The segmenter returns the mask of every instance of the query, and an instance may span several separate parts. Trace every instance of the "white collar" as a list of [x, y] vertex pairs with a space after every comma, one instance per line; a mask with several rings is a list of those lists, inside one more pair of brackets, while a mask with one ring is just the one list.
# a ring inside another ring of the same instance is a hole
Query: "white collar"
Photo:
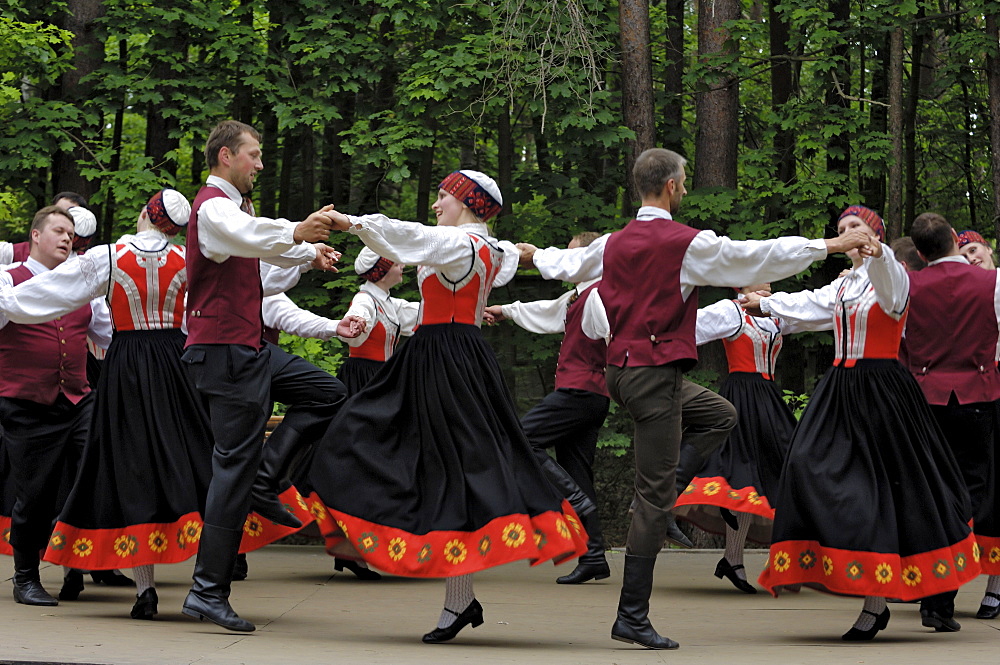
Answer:
[[209, 175], [206, 181], [206, 185], [215, 187], [223, 191], [230, 199], [238, 204], [242, 204], [243, 200], [243, 196], [235, 186], [228, 181], [218, 176], [213, 175]]
[[669, 211], [655, 206], [641, 206], [638, 211], [636, 217], [637, 220], [644, 221], [655, 219], [673, 219]]
[[945, 256], [930, 262], [926, 265], [930, 266], [937, 265], [941, 263], [950, 262], [963, 263], [968, 264], [968, 261], [964, 255], [958, 254], [960, 255], [951, 255]]
[[362, 285], [360, 290], [370, 294], [381, 300], [386, 301], [389, 299], [389, 293], [371, 281], [367, 281]]
[[38, 275], [49, 271], [50, 269], [40, 262], [29, 256], [22, 264], [31, 271], [33, 275]]

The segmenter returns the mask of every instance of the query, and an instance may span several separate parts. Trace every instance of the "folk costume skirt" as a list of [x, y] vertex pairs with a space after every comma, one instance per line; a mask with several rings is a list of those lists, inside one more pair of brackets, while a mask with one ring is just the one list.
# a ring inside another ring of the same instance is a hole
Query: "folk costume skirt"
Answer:
[[897, 598], [907, 601], [957, 589], [980, 573], [976, 544], [970, 528], [971, 506], [960, 470], [915, 380], [896, 360], [859, 360], [854, 367], [832, 367], [820, 382], [792, 438], [775, 499], [776, 512], [769, 560], [758, 581], [775, 596], [784, 586], [803, 585], [843, 595]]
[[992, 511], [982, 519], [976, 523], [974, 528], [981, 555], [981, 564], [983, 573], [991, 575], [1000, 575], [1000, 401], [996, 401], [995, 406], [995, 411], [993, 451], [992, 459], [993, 467], [992, 480]]
[[385, 363], [380, 361], [363, 358], [349, 358], [343, 362], [337, 373], [337, 377], [347, 388], [348, 395], [352, 395], [360, 391], [377, 373]]
[[[84, 455], [79, 474], [51, 536], [45, 556], [46, 561], [89, 570], [121, 568], [182, 561], [197, 553], [203, 522], [202, 516], [212, 471], [213, 439], [205, 408], [180, 360], [186, 337], [178, 330], [116, 332], [106, 357], [97, 393], [91, 442]], [[253, 550], [293, 531], [252, 514], [247, 518], [241, 551]]]
[[718, 393], [736, 408], [738, 420], [727, 441], [710, 457], [705, 466], [679, 495], [674, 512], [681, 517], [712, 533], [725, 534], [725, 523], [720, 515], [719, 507], [754, 516], [748, 534], [749, 539], [762, 544], [769, 544], [774, 510], [768, 496], [776, 490], [781, 470], [796, 423], [794, 416], [783, 400], [774, 382], [757, 373], [733, 372], [727, 377]]
[[476, 326], [462, 324], [423, 325], [363, 389], [350, 398], [317, 446], [311, 470], [312, 485], [343, 535], [369, 564], [393, 574], [415, 577], [446, 577], [466, 574], [525, 558], [535, 565], [548, 559], [558, 563], [586, 552], [586, 535], [574, 511], [544, 476], [525, 437], [494, 354]]

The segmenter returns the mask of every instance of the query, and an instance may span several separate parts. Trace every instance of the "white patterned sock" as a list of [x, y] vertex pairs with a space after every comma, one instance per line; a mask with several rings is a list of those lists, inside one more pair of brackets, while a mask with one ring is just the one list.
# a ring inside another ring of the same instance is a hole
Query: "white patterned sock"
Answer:
[[[1000, 595], [1000, 575], [989, 575], [986, 592]], [[991, 607], [1000, 606], [1000, 600], [992, 596], [986, 595], [981, 604]]]
[[882, 597], [867, 596], [864, 600], [863, 610], [860, 614], [853, 627], [859, 630], [866, 631], [872, 629], [875, 625], [877, 618], [887, 607], [886, 599]]
[[132, 569], [136, 585], [136, 596], [141, 595], [147, 588], [155, 588], [154, 577], [154, 565], [145, 565], [136, 567]]
[[446, 628], [453, 624], [456, 619], [472, 602], [475, 598], [473, 590], [473, 574], [446, 578], [446, 593], [444, 606], [439, 619], [437, 628]]
[[[747, 513], [739, 512], [735, 513], [739, 529], [734, 531], [727, 524], [726, 531], [725, 558], [730, 565], [735, 567], [743, 564], [744, 558], [744, 548], [749, 528], [752, 521], [752, 516]], [[734, 573], [742, 580], [747, 580], [744, 568], [737, 568]]]

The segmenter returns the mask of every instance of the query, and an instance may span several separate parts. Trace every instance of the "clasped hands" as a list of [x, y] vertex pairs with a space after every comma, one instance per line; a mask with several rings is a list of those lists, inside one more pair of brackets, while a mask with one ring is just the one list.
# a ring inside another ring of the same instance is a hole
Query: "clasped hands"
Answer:
[[[322, 242], [328, 240], [332, 230], [346, 230], [350, 225], [347, 217], [334, 209], [333, 204], [327, 205], [312, 213], [304, 220], [296, 225], [293, 235], [295, 243], [308, 242], [314, 244], [316, 251], [316, 257], [311, 264], [313, 268], [326, 271], [339, 272], [334, 265], [341, 257], [341, 253], [326, 245]], [[357, 333], [349, 336], [356, 337]]]

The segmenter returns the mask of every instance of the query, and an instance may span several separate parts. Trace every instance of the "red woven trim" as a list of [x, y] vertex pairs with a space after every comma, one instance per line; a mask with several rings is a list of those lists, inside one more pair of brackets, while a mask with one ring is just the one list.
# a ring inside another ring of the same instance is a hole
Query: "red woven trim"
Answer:
[[956, 589], [980, 575], [979, 553], [974, 536], [970, 534], [966, 539], [949, 547], [905, 557], [890, 553], [858, 552], [825, 547], [814, 541], [784, 541], [772, 544], [768, 561], [757, 581], [776, 597], [781, 586], [803, 584], [834, 593], [855, 596], [878, 596], [909, 601]]
[[[468, 574], [527, 558], [533, 566], [549, 560], [557, 564], [587, 552], [587, 536], [577, 516], [565, 499], [560, 512], [551, 511], [532, 518], [521, 513], [497, 518], [474, 532], [452, 531], [435, 531], [419, 535], [366, 521], [327, 507], [343, 534], [369, 565], [396, 575], [412, 577], [447, 577]], [[337, 536], [327, 536], [328, 545], [337, 541]]]
[[13, 555], [13, 551], [10, 545], [10, 539], [11, 517], [0, 515], [0, 554], [11, 556]]
[[[90, 570], [102, 570], [181, 562], [197, 553], [203, 526], [202, 516], [197, 512], [191, 512], [170, 523], [149, 523], [109, 529], [81, 529], [60, 521], [54, 529], [44, 556], [45, 560], [56, 564]], [[245, 522], [240, 552], [252, 551], [299, 530], [277, 525], [251, 512]], [[293, 486], [280, 495], [282, 501], [305, 525], [312, 520], [312, 515]]]
[[676, 506], [691, 505], [710, 505], [728, 509], [732, 511], [753, 514], [773, 521], [775, 512], [765, 496], [759, 494], [753, 486], [737, 489], [732, 488], [726, 479], [720, 476], [706, 478], [695, 477], [676, 500]]
[[981, 534], [974, 534], [979, 547], [980, 557], [979, 561], [983, 574], [994, 575], [1000, 575], [1000, 537], [992, 536], [985, 536]]

